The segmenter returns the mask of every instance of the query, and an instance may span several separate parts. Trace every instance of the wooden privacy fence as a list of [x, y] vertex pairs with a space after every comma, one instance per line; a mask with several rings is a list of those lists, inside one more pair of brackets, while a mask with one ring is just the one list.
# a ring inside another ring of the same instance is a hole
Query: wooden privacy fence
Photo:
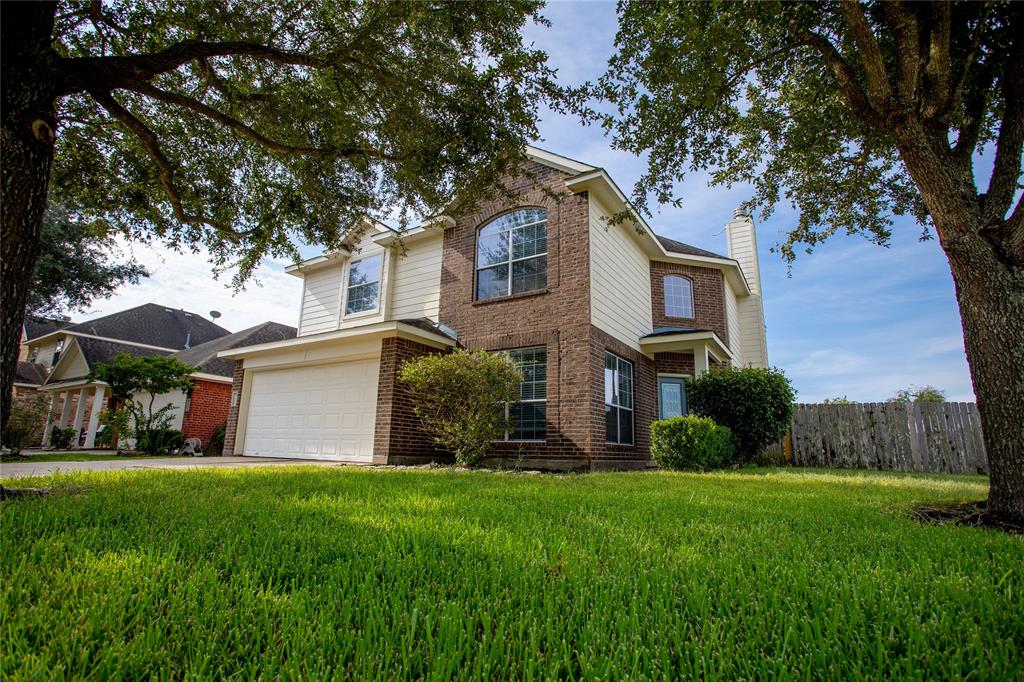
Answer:
[[977, 406], [973, 403], [886, 403], [826, 404], [798, 404], [789, 436], [783, 445], [790, 463], [796, 466], [858, 468], [951, 473], [989, 473]]

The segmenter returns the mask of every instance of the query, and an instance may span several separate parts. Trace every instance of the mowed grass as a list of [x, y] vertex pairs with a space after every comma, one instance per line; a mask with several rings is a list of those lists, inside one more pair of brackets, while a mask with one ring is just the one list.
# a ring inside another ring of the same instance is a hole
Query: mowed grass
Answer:
[[984, 478], [757, 470], [713, 474], [625, 473], [555, 476], [422, 470], [269, 468], [265, 469], [77, 474], [49, 479], [64, 493], [5, 503], [2, 509], [2, 659], [5, 679], [257, 678], [588, 679], [768, 679], [1020, 679], [1024, 672], [1024, 539], [989, 530], [918, 524], [904, 515], [915, 504], [983, 499], [987, 486]]
[[31, 462], [66, 462], [89, 461], [124, 460], [137, 459], [145, 459], [147, 456], [134, 456], [111, 454], [101, 454], [77, 452], [61, 452], [59, 453], [45, 453], [37, 454], [25, 453]]

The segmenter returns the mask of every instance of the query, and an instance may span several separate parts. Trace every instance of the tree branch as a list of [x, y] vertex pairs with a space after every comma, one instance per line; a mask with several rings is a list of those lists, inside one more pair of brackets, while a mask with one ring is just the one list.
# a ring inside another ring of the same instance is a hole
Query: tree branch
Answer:
[[402, 161], [405, 157], [389, 154], [377, 149], [362, 147], [324, 148], [288, 145], [266, 137], [251, 127], [235, 118], [194, 99], [158, 88], [148, 83], [142, 82], [126, 88], [162, 102], [183, 107], [220, 123], [256, 143], [272, 151], [287, 155], [314, 156], [324, 158], [349, 158], [353, 157], [374, 158], [381, 160], [396, 162]]
[[1020, 182], [1022, 157], [1024, 150], [1024, 58], [1024, 41], [1017, 37], [1011, 47], [1011, 53], [1005, 64], [1003, 73], [1000, 79], [1000, 87], [1004, 101], [1004, 112], [995, 146], [996, 152], [992, 175], [984, 198], [982, 224], [1001, 222], [1005, 217]]
[[962, 66], [954, 84], [949, 91], [949, 96], [942, 109], [936, 114], [941, 119], [948, 120], [952, 112], [957, 109], [963, 96], [965, 85], [970, 72], [976, 61], [984, 34], [989, 14], [993, 4], [990, 0], [982, 4], [978, 5], [981, 9], [978, 16], [978, 24], [972, 37], [970, 46], [965, 56]]
[[887, 130], [889, 129], [883, 118], [871, 103], [858, 82], [856, 74], [838, 51], [827, 38], [813, 32], [809, 32], [804, 35], [804, 44], [817, 50], [823, 57], [827, 65], [837, 80], [838, 84], [853, 112], [870, 125]]
[[918, 87], [920, 65], [919, 44], [919, 29], [917, 19], [912, 12], [908, 11], [899, 0], [882, 4], [893, 33], [897, 57], [897, 79], [896, 84], [897, 96], [903, 109], [907, 109], [913, 105]]
[[864, 65], [867, 78], [868, 96], [874, 107], [881, 110], [888, 108], [892, 95], [892, 91], [882, 54], [876, 39], [859, 3], [855, 0], [842, 0], [842, 14], [858, 48], [862, 64]]
[[930, 28], [928, 57], [925, 63], [925, 73], [927, 86], [925, 108], [926, 116], [933, 117], [944, 108], [950, 96], [950, 41], [952, 13], [950, 4], [945, 2], [935, 2], [928, 6], [935, 13]]
[[209, 42], [190, 40], [178, 43], [158, 52], [129, 56], [86, 57], [64, 58], [60, 60], [64, 78], [58, 94], [67, 95], [87, 90], [100, 89], [107, 91], [123, 88], [127, 83], [151, 80], [155, 76], [174, 70], [186, 63], [198, 59], [228, 56], [251, 56], [279, 64], [321, 68], [331, 66], [328, 57], [316, 57], [297, 52], [291, 52], [256, 43], [236, 41], [230, 42]]
[[174, 172], [170, 161], [162, 151], [156, 134], [139, 119], [114, 99], [110, 92], [89, 90], [89, 94], [113, 117], [120, 122], [136, 136], [157, 167], [161, 185], [169, 197], [175, 217], [180, 223], [198, 226], [208, 225], [233, 241], [237, 241], [240, 235], [230, 228], [219, 224], [201, 215], [189, 214], [183, 207], [181, 196], [174, 183]]

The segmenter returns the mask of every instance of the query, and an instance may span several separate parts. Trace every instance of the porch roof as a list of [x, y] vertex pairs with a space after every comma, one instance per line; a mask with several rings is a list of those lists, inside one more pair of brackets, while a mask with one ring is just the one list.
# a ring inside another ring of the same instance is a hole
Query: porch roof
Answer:
[[735, 360], [734, 354], [714, 331], [687, 327], [659, 327], [639, 339], [642, 350], [648, 353], [669, 352], [692, 352], [699, 348], [706, 348], [709, 354], [717, 360]]

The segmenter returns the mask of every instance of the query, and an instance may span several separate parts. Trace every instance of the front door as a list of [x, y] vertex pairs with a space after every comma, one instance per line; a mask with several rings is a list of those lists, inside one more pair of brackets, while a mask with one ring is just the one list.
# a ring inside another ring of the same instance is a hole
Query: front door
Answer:
[[667, 419], [684, 415], [687, 413], [684, 379], [679, 377], [670, 377], [662, 376], [658, 378], [659, 396], [659, 413], [660, 419]]

